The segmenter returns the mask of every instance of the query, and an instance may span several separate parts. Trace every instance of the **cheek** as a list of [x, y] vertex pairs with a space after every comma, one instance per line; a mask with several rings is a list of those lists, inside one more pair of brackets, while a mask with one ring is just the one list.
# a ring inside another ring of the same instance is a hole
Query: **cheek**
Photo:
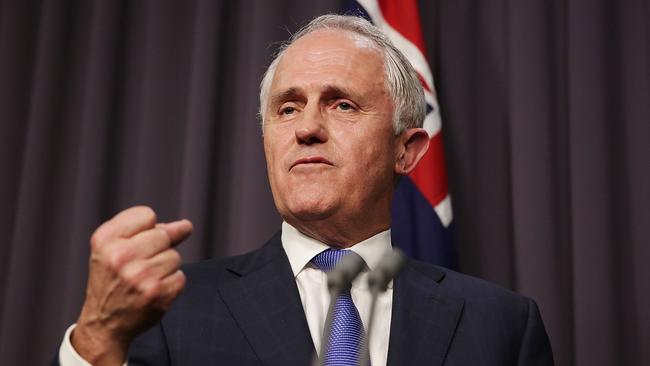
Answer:
[[267, 172], [269, 183], [272, 190], [275, 194], [279, 187], [278, 188], [279, 183], [282, 179], [281, 168], [279, 165], [280, 158], [278, 155], [278, 151], [275, 147], [273, 143], [265, 141], [264, 145], [265, 159], [266, 157]]
[[393, 145], [380, 141], [376, 141], [376, 143], [367, 145], [363, 151], [357, 155], [363, 158], [358, 177], [369, 189], [371, 185], [375, 188], [386, 186], [392, 186], [394, 171], [394, 166], [395, 162]]
[[274, 171], [279, 168], [278, 164], [281, 164], [284, 156], [288, 150], [286, 146], [288, 138], [286, 134], [282, 134], [276, 126], [265, 128], [264, 147], [264, 151], [268, 168]]
[[364, 136], [355, 141], [364, 141], [364, 143], [358, 143], [354, 144], [350, 143], [348, 147], [346, 148], [348, 157], [359, 162], [365, 168], [373, 171], [378, 170], [382, 170], [388, 165], [392, 165], [394, 158], [394, 147], [391, 140], [383, 136], [383, 134], [376, 134], [372, 135]]

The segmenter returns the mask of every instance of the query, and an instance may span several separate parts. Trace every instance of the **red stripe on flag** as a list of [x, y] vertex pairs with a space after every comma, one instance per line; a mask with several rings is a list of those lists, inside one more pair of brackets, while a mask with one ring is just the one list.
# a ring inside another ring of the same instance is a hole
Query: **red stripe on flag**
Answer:
[[417, 0], [379, 0], [378, 3], [382, 13], [387, 23], [391, 25], [394, 29], [420, 49], [422, 54], [426, 55], [423, 35], [420, 26], [420, 21]]
[[441, 133], [438, 133], [430, 139], [429, 148], [413, 172], [409, 176], [429, 203], [434, 207], [442, 201], [448, 194], [448, 187], [446, 170]]

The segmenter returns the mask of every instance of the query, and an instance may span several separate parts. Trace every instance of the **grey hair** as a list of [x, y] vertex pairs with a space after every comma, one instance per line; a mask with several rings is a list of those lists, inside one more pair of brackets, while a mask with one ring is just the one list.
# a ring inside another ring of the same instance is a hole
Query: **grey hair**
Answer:
[[271, 85], [278, 63], [288, 48], [297, 40], [316, 31], [330, 29], [336, 29], [350, 32], [367, 38], [384, 54], [384, 58], [387, 86], [393, 100], [394, 113], [393, 120], [393, 127], [396, 135], [410, 128], [422, 127], [426, 111], [426, 106], [423, 89], [416, 73], [411, 64], [382, 31], [364, 18], [355, 16], [327, 14], [315, 18], [291, 36], [289, 40], [281, 45], [274, 58], [264, 75], [260, 87], [260, 115], [263, 122]]

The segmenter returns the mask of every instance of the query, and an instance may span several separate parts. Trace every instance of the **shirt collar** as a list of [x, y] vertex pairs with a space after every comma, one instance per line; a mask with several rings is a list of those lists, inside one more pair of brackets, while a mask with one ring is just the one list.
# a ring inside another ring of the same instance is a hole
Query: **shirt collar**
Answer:
[[[283, 222], [282, 227], [281, 241], [290, 263], [294, 277], [298, 275], [314, 256], [331, 247], [302, 233], [286, 222]], [[375, 235], [348, 248], [361, 256], [370, 270], [375, 268], [384, 254], [391, 250], [390, 229], [388, 229]]]

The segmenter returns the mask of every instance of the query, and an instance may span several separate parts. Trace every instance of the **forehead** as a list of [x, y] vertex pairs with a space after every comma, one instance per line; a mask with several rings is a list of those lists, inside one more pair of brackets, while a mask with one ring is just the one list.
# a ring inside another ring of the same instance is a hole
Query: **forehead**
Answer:
[[376, 47], [372, 41], [363, 36], [348, 31], [333, 29], [326, 29], [313, 32], [302, 37], [289, 46], [278, 63], [272, 83], [271, 89], [298, 87], [325, 83], [347, 87], [366, 87], [384, 89], [385, 73], [383, 53]]

